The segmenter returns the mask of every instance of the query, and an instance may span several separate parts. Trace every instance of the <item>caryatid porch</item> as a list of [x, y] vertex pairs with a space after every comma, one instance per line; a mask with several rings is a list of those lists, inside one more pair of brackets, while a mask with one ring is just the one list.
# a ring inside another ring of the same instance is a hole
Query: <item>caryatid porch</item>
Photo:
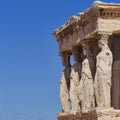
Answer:
[[[96, 108], [110, 108], [112, 107], [116, 109], [120, 109], [120, 4], [111, 4], [100, 2], [94, 2], [94, 4], [87, 10], [83, 13], [78, 14], [78, 16], [73, 16], [62, 26], [53, 33], [57, 39], [59, 46], [59, 53], [62, 59], [63, 65], [65, 68], [62, 73], [62, 76], [60, 84], [61, 92], [60, 90], [60, 95], [63, 113], [67, 113], [88, 112]], [[75, 62], [73, 66], [70, 63], [70, 57], [73, 56]], [[63, 118], [58, 118], [61, 119]]]

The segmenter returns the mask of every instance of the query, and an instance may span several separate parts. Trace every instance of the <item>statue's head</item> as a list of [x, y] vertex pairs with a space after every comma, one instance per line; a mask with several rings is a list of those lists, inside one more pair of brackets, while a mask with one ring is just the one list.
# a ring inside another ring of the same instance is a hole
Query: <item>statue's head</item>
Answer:
[[105, 34], [101, 35], [100, 34], [100, 38], [98, 42], [98, 47], [101, 49], [106, 46], [108, 45], [108, 40], [110, 36]]
[[103, 40], [99, 40], [98, 42], [98, 46], [101, 50], [107, 43], [107, 41]]
[[82, 40], [81, 43], [81, 44], [83, 48], [83, 52], [84, 56], [86, 56], [87, 58], [88, 54], [90, 54], [90, 49], [87, 41], [86, 40]]

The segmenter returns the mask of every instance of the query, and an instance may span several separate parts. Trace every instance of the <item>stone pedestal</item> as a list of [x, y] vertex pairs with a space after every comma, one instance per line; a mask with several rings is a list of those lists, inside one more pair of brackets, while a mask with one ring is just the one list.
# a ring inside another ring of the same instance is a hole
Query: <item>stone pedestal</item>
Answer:
[[111, 108], [112, 109], [106, 109], [102, 110], [102, 109], [93, 110], [89, 112], [85, 113], [73, 113], [75, 114], [71, 113], [62, 113], [58, 114], [57, 118], [59, 119], [57, 120], [120, 120], [120, 110], [115, 110]]

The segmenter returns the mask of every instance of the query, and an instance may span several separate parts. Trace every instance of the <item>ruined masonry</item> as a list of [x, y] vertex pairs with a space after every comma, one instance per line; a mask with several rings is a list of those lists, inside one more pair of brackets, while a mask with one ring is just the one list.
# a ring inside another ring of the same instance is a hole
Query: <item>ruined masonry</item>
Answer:
[[[59, 28], [54, 31], [53, 34], [56, 38], [59, 46], [59, 54], [61, 58], [64, 69], [61, 73], [60, 84], [60, 90], [61, 112], [57, 116], [58, 120], [120, 120], [120, 4], [108, 3], [101, 2], [96, 0], [91, 7], [84, 12], [80, 13], [76, 16], [72, 16], [66, 23]], [[72, 56], [74, 60], [74, 64], [71, 65], [70, 60]]]

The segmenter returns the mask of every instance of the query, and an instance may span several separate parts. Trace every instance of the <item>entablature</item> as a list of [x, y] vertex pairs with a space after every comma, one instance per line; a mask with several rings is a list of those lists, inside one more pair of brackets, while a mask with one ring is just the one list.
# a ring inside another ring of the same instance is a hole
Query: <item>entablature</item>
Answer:
[[114, 30], [115, 31], [116, 31], [120, 30], [120, 4], [108, 3], [98, 2], [94, 2], [94, 4], [88, 9], [84, 12], [83, 13], [79, 13], [78, 16], [73, 16], [63, 25], [58, 29], [53, 32], [53, 35], [56, 37], [59, 44], [59, 50], [62, 51], [70, 50], [74, 45], [80, 44], [80, 41], [84, 39], [88, 39], [97, 34], [112, 34]]

